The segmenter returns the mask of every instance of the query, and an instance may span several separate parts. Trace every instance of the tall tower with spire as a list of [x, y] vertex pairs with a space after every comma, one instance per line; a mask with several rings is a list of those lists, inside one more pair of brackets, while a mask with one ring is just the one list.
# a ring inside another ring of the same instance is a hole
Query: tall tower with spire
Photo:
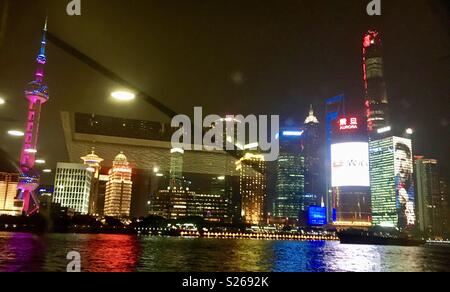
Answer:
[[325, 194], [324, 187], [325, 183], [322, 178], [322, 163], [321, 150], [322, 144], [320, 140], [320, 124], [314, 112], [313, 106], [311, 105], [308, 117], [305, 119], [304, 126], [305, 131], [304, 136], [304, 143], [305, 169], [305, 192], [318, 207], [320, 204], [320, 198]]
[[375, 132], [379, 129], [387, 126], [389, 122], [388, 107], [388, 100], [386, 86], [384, 78], [382, 47], [382, 41], [379, 32], [371, 30], [364, 35], [363, 44], [363, 74], [365, 94], [365, 102], [368, 130], [370, 134]]
[[35, 214], [39, 211], [39, 202], [36, 197], [34, 192], [39, 185], [39, 173], [34, 169], [37, 150], [38, 135], [39, 129], [39, 123], [42, 105], [48, 101], [49, 97], [47, 86], [44, 83], [44, 68], [47, 60], [46, 55], [46, 47], [47, 19], [44, 26], [40, 49], [37, 59], [37, 67], [34, 80], [29, 83], [25, 91], [25, 96], [29, 102], [25, 136], [20, 158], [20, 180], [18, 186], [18, 201], [22, 203], [22, 213], [28, 216]]

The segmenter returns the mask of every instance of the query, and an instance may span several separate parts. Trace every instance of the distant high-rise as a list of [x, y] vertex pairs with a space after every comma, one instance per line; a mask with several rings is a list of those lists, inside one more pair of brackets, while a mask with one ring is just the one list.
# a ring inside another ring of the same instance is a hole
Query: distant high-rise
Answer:
[[51, 202], [60, 204], [62, 207], [66, 207], [71, 209], [78, 213], [85, 214], [89, 214], [89, 200], [91, 191], [92, 173], [87, 165], [67, 163], [58, 163], [56, 171], [54, 187], [54, 193]]
[[169, 219], [179, 219], [185, 217], [200, 217], [207, 221], [229, 223], [234, 219], [231, 206], [231, 191], [227, 184], [225, 176], [215, 177], [208, 175], [196, 175], [201, 177], [196, 179], [194, 174], [187, 178], [183, 172], [183, 162], [184, 150], [175, 148], [171, 149], [170, 169], [167, 180], [163, 173], [157, 172], [155, 175], [163, 180], [160, 185], [158, 190], [150, 197], [149, 206], [149, 214], [163, 217]]
[[336, 226], [345, 228], [358, 227], [368, 227], [372, 225], [371, 210], [370, 187], [369, 158], [369, 147], [365, 119], [355, 114], [342, 116], [334, 123], [332, 136], [331, 155], [331, 190], [334, 213], [333, 224]]
[[379, 129], [387, 126], [389, 122], [388, 109], [388, 100], [385, 81], [384, 79], [382, 47], [382, 41], [379, 32], [371, 30], [364, 35], [363, 42], [363, 74], [365, 93], [365, 97], [367, 121], [369, 133], [373, 133]]
[[431, 159], [427, 159], [423, 157], [416, 157], [415, 164], [417, 187], [418, 222], [421, 232], [430, 236], [443, 236], [446, 223], [446, 198], [441, 195], [440, 188], [440, 184], [438, 164], [437, 160]]
[[273, 216], [277, 218], [287, 219], [288, 223], [297, 225], [297, 220], [299, 220], [302, 212], [306, 212], [307, 205], [310, 205], [310, 200], [306, 200], [305, 193], [305, 158], [303, 154], [303, 148], [302, 141], [304, 130], [286, 130], [280, 131], [279, 137], [280, 143], [280, 152], [279, 157], [276, 163], [277, 172], [276, 187], [276, 194], [273, 206]]
[[309, 115], [306, 119], [304, 125], [304, 149], [303, 149], [305, 160], [305, 193], [311, 196], [315, 197], [315, 203], [318, 207], [322, 199], [325, 199], [325, 181], [323, 173], [324, 168], [323, 166], [324, 152], [325, 148], [321, 140], [320, 126], [319, 121], [314, 114], [314, 110], [311, 104]]
[[18, 200], [23, 202], [22, 212], [27, 215], [32, 215], [38, 212], [39, 208], [39, 202], [34, 192], [39, 185], [39, 173], [34, 169], [36, 157], [38, 140], [39, 124], [42, 105], [49, 100], [48, 88], [44, 83], [44, 67], [46, 63], [46, 46], [47, 20], [43, 32], [40, 50], [37, 59], [37, 68], [34, 81], [30, 82], [25, 92], [26, 97], [29, 102], [25, 136], [20, 158], [20, 178], [18, 186]]
[[266, 162], [263, 155], [250, 153], [246, 153], [245, 156], [235, 163], [238, 171], [239, 171], [240, 177], [241, 212], [242, 223], [256, 225], [264, 225], [266, 218], [267, 180], [266, 175]]
[[333, 126], [337, 123], [340, 116], [345, 115], [345, 95], [339, 95], [326, 100], [326, 126], [325, 124], [326, 132], [325, 134], [326, 138], [326, 157], [324, 165], [325, 169], [326, 184], [325, 182], [326, 189], [325, 202], [327, 210], [327, 222], [332, 224], [333, 218], [332, 188], [331, 175], [331, 147], [333, 135]]
[[0, 215], [21, 216], [21, 207], [17, 205], [15, 199], [17, 192], [17, 187], [19, 179], [19, 175], [11, 173], [0, 173]]
[[174, 148], [170, 150], [169, 183], [166, 190], [165, 188], [158, 191], [152, 203], [153, 210], [155, 215], [159, 215], [171, 219], [176, 219], [188, 216], [189, 214], [188, 210], [189, 198], [189, 188], [185, 186], [183, 176], [184, 150], [180, 148]]
[[92, 172], [93, 174], [91, 185], [91, 192], [89, 202], [89, 214], [97, 214], [98, 188], [99, 190], [99, 172], [101, 168], [101, 164], [104, 160], [97, 155], [96, 156], [94, 148], [91, 153], [80, 158], [84, 161], [84, 164], [88, 166], [88, 170]]
[[110, 217], [125, 218], [130, 216], [132, 185], [132, 169], [130, 166], [126, 156], [122, 152], [116, 156], [113, 162], [113, 166], [109, 173], [109, 181], [107, 182], [106, 189], [105, 200], [104, 215]]
[[386, 227], [397, 227], [403, 230], [409, 230], [416, 225], [415, 204], [415, 193], [413, 172], [413, 162], [412, 141], [409, 139], [392, 136], [370, 141], [369, 146], [370, 168], [371, 194], [372, 206], [373, 224]]
[[445, 178], [441, 176], [440, 179], [440, 195], [442, 199], [444, 202], [443, 206], [445, 211], [443, 220], [444, 222], [444, 230], [446, 237], [446, 238], [450, 238], [450, 195], [448, 185], [446, 182]]

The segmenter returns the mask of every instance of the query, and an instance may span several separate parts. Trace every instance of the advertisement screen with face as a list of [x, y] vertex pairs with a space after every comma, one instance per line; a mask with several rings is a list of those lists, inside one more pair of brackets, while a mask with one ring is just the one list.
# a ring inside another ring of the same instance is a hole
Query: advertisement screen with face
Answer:
[[394, 137], [394, 158], [396, 200], [399, 224], [398, 223], [399, 228], [408, 228], [414, 226], [416, 221], [414, 193], [413, 172], [413, 166], [412, 143], [409, 139]]

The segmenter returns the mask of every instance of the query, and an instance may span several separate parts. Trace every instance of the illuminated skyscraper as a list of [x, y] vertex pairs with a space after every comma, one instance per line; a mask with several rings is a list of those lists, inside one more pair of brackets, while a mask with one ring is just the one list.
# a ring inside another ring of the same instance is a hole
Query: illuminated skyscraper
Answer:
[[369, 133], [372, 133], [378, 129], [386, 127], [389, 123], [388, 110], [388, 100], [385, 81], [384, 78], [383, 66], [382, 43], [380, 35], [377, 31], [370, 30], [364, 35], [363, 42], [363, 64], [364, 80], [366, 111]]
[[132, 189], [132, 170], [126, 157], [122, 152], [116, 156], [113, 162], [113, 166], [109, 173], [109, 180], [106, 185], [105, 204], [104, 215], [109, 217], [124, 218], [129, 217], [130, 213]]
[[19, 179], [19, 175], [10, 173], [0, 173], [0, 215], [20, 216], [22, 211], [20, 206], [17, 206], [15, 198], [17, 193], [17, 187]]
[[[189, 188], [185, 186], [183, 176], [184, 150], [180, 148], [172, 148], [170, 151], [169, 180], [165, 179], [163, 183], [161, 184], [160, 189], [150, 198], [150, 214], [164, 217], [170, 219], [176, 219], [188, 216]], [[161, 177], [161, 179], [164, 179], [164, 175], [162, 173], [158, 173]]]
[[319, 121], [314, 114], [314, 110], [311, 104], [309, 115], [306, 119], [304, 125], [304, 147], [303, 151], [305, 159], [305, 193], [309, 196], [315, 197], [315, 204], [319, 206], [322, 199], [325, 199], [325, 183], [323, 162], [324, 162], [325, 147], [321, 140], [320, 126]]
[[279, 133], [280, 147], [280, 152], [279, 157], [276, 163], [277, 167], [276, 194], [273, 206], [273, 216], [277, 218], [287, 219], [288, 223], [297, 225], [297, 220], [299, 220], [302, 212], [305, 213], [308, 205], [315, 204], [306, 199], [305, 188], [305, 158], [302, 152], [303, 148], [302, 141], [304, 130], [284, 130]]
[[333, 136], [331, 148], [331, 182], [333, 202], [333, 208], [335, 211], [334, 225], [342, 228], [357, 227], [368, 227], [372, 225], [371, 210], [370, 187], [369, 160], [369, 147], [366, 128], [365, 119], [355, 115], [346, 117], [342, 115], [335, 124], [333, 128]]
[[444, 233], [444, 228], [446, 225], [446, 198], [440, 194], [440, 184], [438, 164], [437, 160], [431, 159], [427, 159], [423, 157], [416, 157], [415, 164], [417, 187], [418, 224], [422, 233], [432, 236], [442, 236]]
[[169, 186], [166, 192], [165, 190], [160, 191], [160, 195], [162, 195], [166, 202], [164, 209], [167, 210], [168, 218], [175, 219], [188, 216], [189, 193], [189, 189], [184, 185], [183, 176], [183, 160], [184, 150], [180, 148], [174, 148], [169, 152], [171, 153], [170, 160]]
[[93, 175], [91, 185], [91, 192], [89, 200], [89, 214], [96, 214], [97, 208], [98, 195], [99, 183], [99, 172], [101, 168], [101, 164], [104, 160], [97, 155], [96, 156], [94, 148], [91, 153], [80, 158], [84, 161], [84, 164], [88, 166], [88, 170], [92, 172]]
[[446, 182], [445, 178], [441, 176], [440, 179], [440, 195], [444, 203], [443, 205], [445, 212], [442, 220], [444, 221], [444, 235], [446, 235], [446, 238], [450, 238], [450, 195], [448, 185]]
[[265, 213], [266, 209], [267, 188], [266, 169], [266, 163], [263, 155], [248, 153], [236, 163], [236, 168], [239, 172], [240, 176], [241, 213], [242, 222], [246, 224], [260, 225], [264, 224], [266, 219]]
[[369, 146], [370, 168], [371, 192], [373, 223], [375, 225], [387, 227], [397, 227], [403, 230], [411, 229], [416, 224], [413, 168], [412, 143], [410, 139], [393, 136], [370, 141]]
[[37, 58], [37, 68], [34, 81], [30, 82], [25, 92], [25, 96], [29, 102], [25, 137], [20, 159], [20, 178], [18, 186], [18, 200], [23, 202], [22, 212], [27, 215], [31, 215], [37, 213], [39, 209], [39, 203], [34, 192], [39, 184], [39, 173], [34, 169], [37, 150], [39, 123], [41, 111], [41, 106], [48, 101], [49, 97], [47, 87], [44, 83], [44, 66], [46, 63], [46, 45], [47, 21], [46, 21], [43, 32], [39, 54]]
[[87, 165], [67, 163], [58, 163], [56, 171], [54, 187], [54, 193], [51, 202], [60, 204], [62, 207], [66, 207], [85, 215], [89, 213], [89, 199], [91, 190], [92, 172], [89, 170]]
[[326, 100], [326, 134], [326, 158], [325, 163], [326, 191], [325, 202], [327, 210], [327, 222], [332, 224], [333, 218], [332, 188], [331, 185], [331, 147], [333, 136], [333, 127], [337, 122], [339, 117], [345, 115], [345, 95], [338, 95], [340, 96], [333, 97]]

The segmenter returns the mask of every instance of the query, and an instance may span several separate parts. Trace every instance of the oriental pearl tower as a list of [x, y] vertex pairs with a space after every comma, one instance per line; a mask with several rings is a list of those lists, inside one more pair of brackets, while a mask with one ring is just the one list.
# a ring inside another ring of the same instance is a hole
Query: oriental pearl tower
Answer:
[[47, 19], [44, 26], [40, 49], [37, 59], [37, 67], [34, 80], [29, 83], [25, 91], [25, 98], [29, 101], [24, 140], [20, 158], [20, 179], [18, 185], [18, 192], [17, 203], [22, 205], [22, 213], [27, 216], [31, 216], [39, 211], [39, 202], [34, 192], [39, 185], [39, 174], [35, 169], [35, 163], [36, 157], [40, 115], [42, 105], [48, 101], [49, 97], [47, 87], [44, 83], [44, 67], [46, 63], [46, 47]]

